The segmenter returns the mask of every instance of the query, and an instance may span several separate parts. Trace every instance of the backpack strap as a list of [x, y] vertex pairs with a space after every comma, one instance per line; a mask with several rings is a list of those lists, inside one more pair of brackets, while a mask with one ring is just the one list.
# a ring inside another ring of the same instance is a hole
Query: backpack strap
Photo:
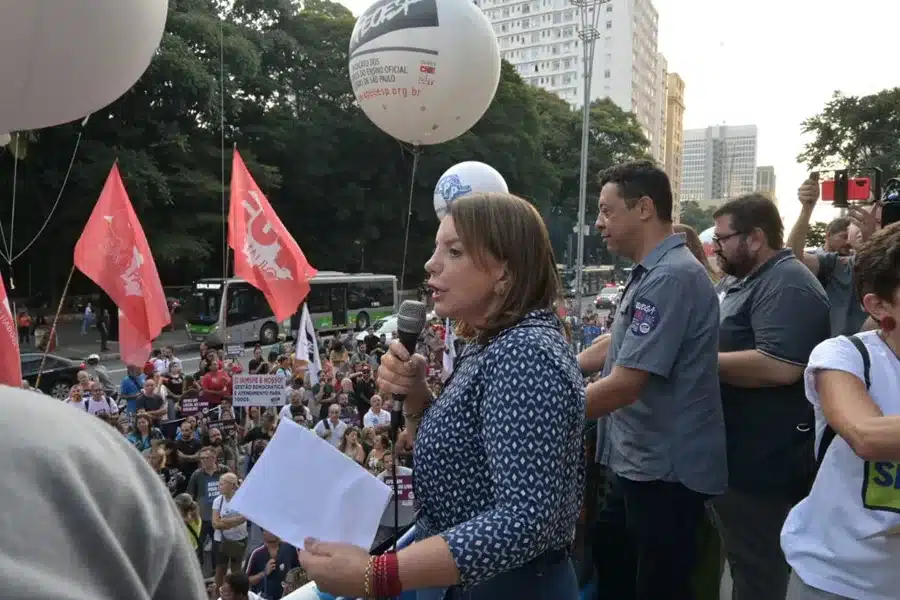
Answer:
[[[863, 372], [866, 388], [870, 389], [870, 355], [863, 341], [855, 335], [845, 336], [856, 348], [860, 354], [863, 362]], [[816, 457], [817, 466], [821, 466], [828, 448], [836, 436], [836, 433], [830, 425], [826, 424], [818, 450]]]
[[847, 338], [856, 348], [862, 357], [864, 370], [864, 379], [866, 387], [868, 390], [871, 384], [870, 379], [870, 355], [863, 341], [855, 335], [847, 336]]

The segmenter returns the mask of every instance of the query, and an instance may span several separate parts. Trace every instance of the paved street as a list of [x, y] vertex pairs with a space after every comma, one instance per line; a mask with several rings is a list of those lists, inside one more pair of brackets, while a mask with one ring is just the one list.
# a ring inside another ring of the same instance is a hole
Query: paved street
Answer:
[[[87, 356], [94, 353], [100, 354], [102, 359], [118, 359], [118, 344], [114, 342], [108, 342], [109, 352], [100, 353], [100, 335], [95, 327], [90, 327], [82, 334], [80, 321], [61, 321], [57, 326], [56, 338], [57, 346], [53, 353], [66, 357], [76, 359], [83, 359]], [[200, 344], [189, 342], [183, 327], [183, 323], [176, 323], [175, 329], [165, 331], [154, 342], [154, 348], [171, 345], [184, 350], [195, 349]], [[34, 346], [21, 347], [22, 352], [35, 351]]]
[[[177, 357], [182, 361], [184, 374], [193, 375], [199, 368], [200, 356], [196, 349], [181, 351], [176, 350]], [[116, 381], [124, 377], [126, 370], [126, 365], [118, 358], [101, 359], [101, 363], [105, 366], [112, 376], [113, 380]], [[252, 348], [245, 348], [244, 354], [240, 359], [242, 365], [246, 373], [249, 362], [252, 357]], [[263, 352], [264, 356], [272, 349], [277, 346], [263, 346]]]

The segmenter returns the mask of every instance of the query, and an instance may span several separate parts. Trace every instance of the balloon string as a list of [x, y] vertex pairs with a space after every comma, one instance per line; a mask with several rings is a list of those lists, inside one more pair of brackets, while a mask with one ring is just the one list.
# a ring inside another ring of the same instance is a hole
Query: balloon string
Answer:
[[11, 264], [17, 260], [31, 248], [41, 235], [49, 224], [59, 204], [69, 178], [71, 174], [76, 156], [81, 142], [83, 138], [84, 128], [90, 118], [90, 114], [82, 120], [81, 125], [71, 157], [62, 183], [55, 201], [41, 227], [29, 243], [18, 253], [7, 261]]
[[[8, 243], [2, 224], [0, 220], [0, 241], [2, 241], [2, 248], [0, 248], [0, 258], [3, 258], [7, 263], [11, 265], [11, 243]], [[11, 229], [15, 216], [15, 197], [16, 193], [15, 176], [15, 171], [14, 169], [12, 197]], [[18, 137], [16, 137], [16, 146], [13, 152], [16, 163], [17, 166], [17, 161], [16, 157], [18, 153]], [[10, 234], [10, 240], [12, 237], [12, 228]], [[12, 133], [10, 135], [16, 135], [18, 134]]]
[[16, 133], [14, 156], [13, 179], [12, 201], [10, 223], [10, 227], [7, 252], [7, 261], [11, 266], [14, 240], [15, 218], [16, 210], [17, 188], [17, 180], [19, 156], [19, 144], [21, 133]]
[[403, 252], [401, 273], [400, 278], [400, 288], [401, 294], [404, 289], [409, 236], [412, 213], [412, 209], [414, 193], [414, 189], [419, 157], [422, 149], [418, 146], [414, 146], [412, 150], [413, 154], [413, 161], [409, 189], [408, 207], [406, 221]]

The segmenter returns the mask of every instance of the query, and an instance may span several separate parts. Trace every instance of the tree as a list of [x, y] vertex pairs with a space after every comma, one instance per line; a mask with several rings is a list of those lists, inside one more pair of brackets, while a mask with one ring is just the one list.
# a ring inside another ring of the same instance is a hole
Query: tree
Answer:
[[[81, 232], [113, 161], [118, 161], [127, 189], [148, 236], [164, 285], [186, 284], [201, 276], [220, 276], [223, 271], [223, 207], [230, 175], [231, 147], [236, 144], [255, 178], [314, 266], [323, 270], [359, 270], [363, 251], [367, 270], [399, 274], [411, 184], [412, 202], [406, 277], [416, 282], [432, 249], [436, 221], [432, 201], [434, 185], [442, 171], [463, 160], [480, 160], [500, 170], [513, 192], [527, 198], [558, 221], [558, 230], [571, 232], [577, 207], [581, 116], [558, 97], [526, 84], [505, 60], [496, 97], [483, 118], [460, 139], [423, 149], [413, 178], [411, 150], [377, 129], [356, 104], [347, 72], [348, 44], [355, 18], [343, 5], [323, 0], [170, 0], [166, 33], [149, 69], [129, 92], [109, 106], [96, 112], [84, 126], [79, 122], [25, 134], [18, 163], [8, 148], [0, 151], [0, 223], [9, 223], [14, 169], [16, 205], [14, 255], [21, 251], [47, 220], [47, 227], [12, 267], [17, 274], [32, 269], [34, 292], [58, 293], [71, 267], [71, 249]], [[596, 172], [618, 161], [645, 156], [648, 145], [634, 116], [601, 99], [591, 106], [589, 198], [596, 198]], [[73, 281], [74, 294], [97, 289], [80, 276]], [[591, 237], [586, 255], [598, 254]]]
[[828, 224], [823, 222], [815, 222], [810, 224], [806, 236], [805, 244], [807, 248], [819, 248], [823, 247], [825, 243]]
[[715, 207], [701, 208], [696, 201], [682, 201], [681, 208], [680, 222], [693, 228], [699, 234], [714, 225], [714, 220], [712, 216], [716, 209]]
[[900, 115], [896, 109], [900, 104], [900, 86], [866, 96], [846, 96], [840, 92], [836, 92], [820, 113], [804, 121], [802, 125], [802, 132], [813, 136], [813, 140], [806, 144], [797, 161], [805, 163], [810, 170], [819, 169], [881, 167], [887, 177], [900, 176]]

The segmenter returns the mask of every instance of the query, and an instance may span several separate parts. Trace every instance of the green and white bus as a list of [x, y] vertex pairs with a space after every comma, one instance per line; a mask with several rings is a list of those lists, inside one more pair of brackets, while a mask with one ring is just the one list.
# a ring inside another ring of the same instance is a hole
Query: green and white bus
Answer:
[[[263, 294], [244, 280], [236, 278], [207, 278], [193, 283], [190, 297], [186, 304], [186, 327], [188, 338], [216, 345], [260, 342], [265, 345], [275, 343], [280, 334], [291, 335], [291, 319], [278, 324]], [[376, 320], [394, 314], [397, 309], [397, 279], [394, 275], [362, 274], [350, 274], [332, 271], [321, 271], [310, 280], [311, 290], [306, 302], [317, 333], [327, 335], [352, 330], [365, 330]], [[294, 328], [299, 325], [300, 306], [294, 320]]]

